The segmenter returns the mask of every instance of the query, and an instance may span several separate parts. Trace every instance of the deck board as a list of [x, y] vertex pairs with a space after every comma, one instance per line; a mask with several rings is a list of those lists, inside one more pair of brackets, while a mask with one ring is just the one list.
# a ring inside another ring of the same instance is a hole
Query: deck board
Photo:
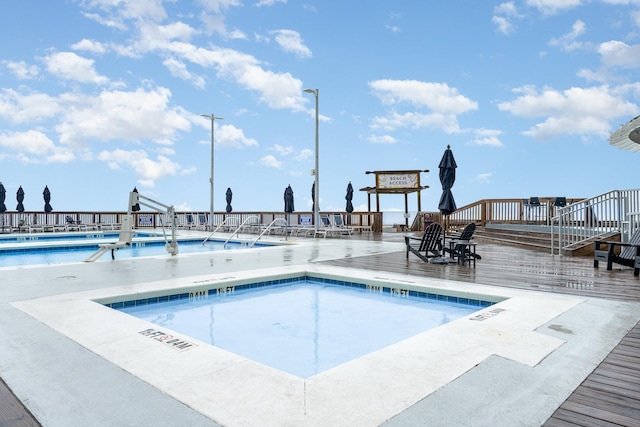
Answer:
[[[408, 259], [404, 251], [390, 254], [355, 257], [324, 262], [331, 265], [391, 272], [528, 290], [624, 301], [640, 302], [640, 278], [634, 277], [632, 268], [617, 266], [610, 272], [601, 266], [595, 270], [592, 257], [563, 257], [526, 249], [486, 243], [478, 245], [478, 252], [483, 258], [476, 262], [476, 267], [454, 264], [427, 264], [411, 254]], [[551, 416], [543, 425], [547, 427], [592, 426], [640, 426], [640, 322], [630, 331], [600, 364]]]

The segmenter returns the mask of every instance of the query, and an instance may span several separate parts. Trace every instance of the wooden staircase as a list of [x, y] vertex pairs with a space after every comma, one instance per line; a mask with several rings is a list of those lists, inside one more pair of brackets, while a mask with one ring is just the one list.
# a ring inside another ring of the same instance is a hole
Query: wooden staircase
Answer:
[[[485, 242], [514, 246], [547, 253], [551, 254], [551, 236], [549, 227], [538, 226], [522, 227], [510, 227], [506, 225], [504, 227], [494, 224], [490, 224], [485, 227], [477, 227], [474, 236], [475, 240], [480, 243]], [[563, 254], [569, 256], [593, 256], [593, 243], [589, 242], [581, 246], [569, 250], [565, 250]], [[557, 254], [557, 248], [555, 250]]]

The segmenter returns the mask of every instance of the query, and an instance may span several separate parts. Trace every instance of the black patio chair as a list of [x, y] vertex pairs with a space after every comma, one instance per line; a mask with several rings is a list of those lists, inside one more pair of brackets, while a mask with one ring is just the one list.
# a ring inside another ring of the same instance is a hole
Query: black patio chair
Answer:
[[[425, 230], [422, 236], [423, 237], [405, 236], [406, 250], [406, 257], [409, 258], [409, 253], [411, 252], [422, 260], [428, 262], [430, 258], [438, 257], [442, 257], [442, 227], [439, 223], [433, 222]], [[415, 246], [410, 243], [413, 242], [420, 242]]]
[[449, 248], [445, 248], [444, 251], [448, 252], [452, 258], [459, 259], [468, 259], [470, 258], [481, 259], [481, 256], [471, 251], [469, 246], [470, 244], [476, 229], [476, 224], [473, 222], [466, 225], [462, 232], [459, 235], [447, 236], [446, 240], [449, 244]]
[[[614, 263], [634, 268], [634, 276], [640, 276], [640, 229], [637, 229], [633, 234], [628, 243], [604, 241], [594, 241], [594, 268], [598, 268], [600, 261], [607, 263], [607, 270], [611, 270]], [[619, 254], [616, 254], [616, 247], [620, 248]]]

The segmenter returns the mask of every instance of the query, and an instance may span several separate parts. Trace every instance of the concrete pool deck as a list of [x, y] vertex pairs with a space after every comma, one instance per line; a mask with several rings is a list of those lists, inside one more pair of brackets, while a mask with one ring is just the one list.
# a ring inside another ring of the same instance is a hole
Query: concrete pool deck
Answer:
[[[401, 235], [382, 241], [346, 239], [295, 239], [294, 245], [198, 255], [193, 254], [40, 267], [2, 268], [0, 274], [0, 376], [44, 426], [183, 425], [363, 425], [541, 425], [640, 318], [639, 304], [522, 291], [456, 282], [439, 284], [461, 292], [472, 291], [511, 297], [502, 307], [505, 311], [492, 315], [488, 307], [486, 320], [460, 322], [409, 340], [306, 380], [268, 369], [209, 346], [199, 346], [196, 352], [175, 352], [139, 338], [140, 321], [125, 319], [88, 301], [95, 296], [135, 292], [143, 288], [174, 287], [189, 282], [241, 276], [257, 271], [316, 270], [318, 261], [404, 251]], [[384, 272], [383, 276], [419, 285], [432, 284], [432, 279]], [[507, 389], [508, 400], [502, 395], [469, 393], [477, 383], [491, 385], [486, 390]], [[282, 237], [268, 237], [272, 240], [281, 243]]]

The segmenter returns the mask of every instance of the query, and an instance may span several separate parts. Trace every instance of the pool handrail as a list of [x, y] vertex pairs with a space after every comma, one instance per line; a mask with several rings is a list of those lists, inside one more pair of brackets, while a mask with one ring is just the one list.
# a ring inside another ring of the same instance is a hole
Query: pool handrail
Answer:
[[[288, 222], [286, 219], [282, 218], [275, 218], [268, 226], [264, 228], [255, 240], [254, 240], [249, 244], [249, 248], [253, 247], [256, 242], [266, 233], [270, 231], [271, 227], [277, 223], [279, 221], [284, 221], [284, 225], [288, 228]], [[226, 243], [225, 241], [225, 245], [229, 240], [228, 238]]]
[[[246, 218], [233, 232], [231, 236], [225, 241], [225, 246], [231, 238], [239, 233], [239, 232], [246, 224], [250, 219], [255, 219], [260, 220], [260, 217], [257, 215], [251, 215]], [[213, 235], [216, 232], [226, 224], [227, 220], [232, 219], [236, 219], [232, 217], [224, 218], [224, 221], [215, 228], [202, 242], [203, 246]]]

